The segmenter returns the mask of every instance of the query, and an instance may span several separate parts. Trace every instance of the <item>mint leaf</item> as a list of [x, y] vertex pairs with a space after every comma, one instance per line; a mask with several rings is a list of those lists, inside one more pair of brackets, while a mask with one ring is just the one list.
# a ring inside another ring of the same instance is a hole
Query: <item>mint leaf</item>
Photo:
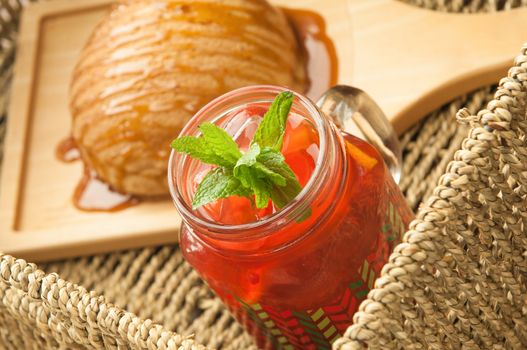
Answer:
[[[242, 182], [245, 186], [249, 186], [246, 177], [255, 177], [263, 179], [268, 179], [272, 183], [282, 186], [286, 185], [286, 179], [281, 175], [268, 168], [264, 165], [260, 163], [257, 159], [260, 154], [260, 148], [258, 144], [254, 143], [250, 146], [250, 150], [246, 153], [239, 159], [234, 168], [234, 175], [238, 177]], [[242, 174], [240, 170], [243, 168], [249, 168], [247, 172]]]
[[171, 146], [176, 151], [190, 155], [191, 157], [199, 160], [206, 164], [210, 164], [223, 166], [224, 165], [228, 165], [228, 162], [225, 162], [224, 159], [211, 152], [210, 148], [206, 144], [202, 138], [188, 136], [184, 136], [179, 138], [172, 141]]
[[234, 176], [246, 187], [252, 189], [255, 196], [255, 203], [257, 208], [263, 208], [267, 207], [270, 196], [270, 186], [266, 179], [266, 175], [255, 167], [257, 163], [256, 159], [260, 152], [260, 148], [258, 144], [252, 144], [248, 152], [242, 155], [236, 164], [233, 171]]
[[237, 176], [244, 185], [247, 186], [248, 181], [242, 173], [242, 170], [252, 167], [257, 161], [256, 158], [260, 152], [260, 148], [258, 144], [252, 144], [247, 152], [240, 157], [236, 164], [234, 168], [234, 175]]
[[239, 196], [250, 197], [251, 191], [243, 186], [238, 179], [224, 169], [222, 168], [215, 168], [206, 175], [199, 185], [193, 199], [192, 206], [194, 210], [200, 207], [216, 200], [229, 197], [235, 195]]
[[184, 136], [172, 141], [171, 147], [177, 151], [188, 154], [192, 157], [208, 164], [216, 165], [233, 168], [237, 161], [242, 155], [237, 145], [227, 132], [213, 124], [209, 123], [204, 123], [198, 127], [202, 133], [201, 137]]
[[283, 176], [276, 172], [268, 168], [263, 164], [259, 162], [256, 162], [252, 167], [253, 171], [255, 172], [258, 177], [266, 178], [271, 182], [276, 185], [281, 186], [285, 186], [286, 184], [286, 180]]
[[[302, 188], [296, 176], [285, 160], [284, 156], [280, 152], [268, 147], [263, 149], [257, 158], [258, 164], [263, 164], [268, 169], [274, 173], [279, 174], [286, 180], [285, 184], [272, 186], [270, 190], [270, 197], [277, 208], [282, 208], [293, 200], [302, 190]], [[311, 208], [307, 208], [296, 221], [299, 223], [305, 220], [311, 216], [312, 212]]]
[[269, 205], [270, 193], [270, 187], [268, 183], [264, 180], [256, 178], [252, 180], [251, 187], [254, 191], [255, 199], [255, 203], [257, 208], [261, 209], [265, 208]]
[[257, 129], [252, 142], [257, 144], [261, 147], [270, 147], [278, 151], [281, 149], [286, 125], [287, 118], [291, 109], [294, 98], [293, 92], [286, 91], [281, 93], [277, 96], [264, 116], [262, 121]]
[[263, 150], [259, 155], [257, 159], [258, 161], [271, 171], [282, 176], [285, 180], [285, 184], [280, 186], [273, 186], [270, 192], [270, 196], [274, 204], [280, 209], [290, 202], [301, 192], [302, 188], [294, 173], [286, 162], [284, 157], [280, 152], [268, 147]]
[[271, 186], [265, 178], [261, 178], [256, 175], [253, 168], [246, 166], [240, 166], [237, 170], [235, 176], [245, 188], [250, 188], [255, 197], [255, 204], [257, 208], [267, 208], [270, 196]]
[[226, 131], [211, 123], [204, 123], [199, 126], [199, 129], [202, 133], [203, 140], [210, 149], [210, 151], [220, 157], [233, 166], [242, 155], [236, 143]]

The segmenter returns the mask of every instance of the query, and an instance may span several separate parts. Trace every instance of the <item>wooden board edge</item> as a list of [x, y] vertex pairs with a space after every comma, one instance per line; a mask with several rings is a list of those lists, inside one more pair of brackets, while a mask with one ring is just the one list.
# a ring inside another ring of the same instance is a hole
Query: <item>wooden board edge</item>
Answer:
[[[34, 230], [22, 231], [17, 230], [18, 218], [21, 202], [27, 157], [28, 138], [30, 133], [35, 87], [39, 69], [37, 64], [40, 51], [41, 27], [44, 20], [49, 17], [106, 7], [115, 2], [111, 0], [59, 0], [51, 2], [30, 3], [23, 12], [21, 17], [17, 51], [15, 58], [13, 79], [6, 127], [5, 144], [0, 186], [0, 251], [9, 254], [14, 254], [18, 257], [36, 259], [53, 258], [53, 253], [59, 250], [62, 256], [75, 256], [80, 253], [86, 243], [82, 242], [82, 246], [68, 240], [59, 241], [54, 244], [45, 244], [42, 240], [44, 232]], [[149, 239], [157, 244], [175, 241], [162, 232], [145, 234], [144, 238], [137, 231], [132, 245], [142, 243]], [[100, 252], [113, 250], [116, 239], [110, 238], [107, 240], [103, 239], [98, 242], [104, 242], [100, 248], [94, 247], [94, 251]], [[22, 240], [31, 242], [37, 241], [43, 244], [36, 248], [25, 249], [19, 244]]]
[[425, 116], [453, 100], [466, 94], [488, 85], [498, 83], [500, 79], [507, 76], [507, 72], [513, 63], [512, 57], [492, 66], [488, 66], [481, 70], [477, 70], [460, 75], [455, 79], [432, 90], [422, 96], [422, 98], [400, 111], [392, 118], [391, 122], [397, 134], [401, 135], [411, 127], [417, 123]]
[[32, 111], [32, 103], [34, 92], [34, 85], [37, 69], [36, 63], [39, 52], [39, 31], [42, 19], [40, 13], [31, 11], [24, 11], [20, 23], [20, 34], [18, 38], [18, 50], [15, 58], [13, 78], [6, 128], [5, 143], [2, 172], [0, 187], [1, 228], [0, 235], [9, 235], [14, 233], [17, 222], [17, 215], [20, 205], [21, 185], [24, 180], [24, 170], [26, 157], [30, 115]]
[[[34, 262], [50, 261], [57, 258], [61, 259], [120, 251], [143, 247], [150, 247], [165, 244], [177, 244], [179, 237], [179, 230], [167, 230], [169, 229], [155, 232], [145, 232], [137, 233], [132, 236], [125, 248], [119, 245], [121, 241], [121, 237], [117, 236], [111, 236], [94, 240], [60, 241], [49, 242], [44, 238], [53, 233], [46, 231], [34, 231], [29, 233], [19, 234], [12, 232], [10, 236], [4, 235], [0, 235], [0, 242], [1, 252], [7, 254]], [[33, 243], [28, 245], [28, 240]], [[72, 236], [76, 233], [72, 232]]]
[[108, 6], [117, 2], [114, 0], [77, 0], [73, 1], [69, 0], [52, 0], [54, 1], [49, 1], [30, 3], [23, 12], [22, 17], [26, 13], [30, 12], [41, 18], [51, 16], [55, 16], [95, 9]]

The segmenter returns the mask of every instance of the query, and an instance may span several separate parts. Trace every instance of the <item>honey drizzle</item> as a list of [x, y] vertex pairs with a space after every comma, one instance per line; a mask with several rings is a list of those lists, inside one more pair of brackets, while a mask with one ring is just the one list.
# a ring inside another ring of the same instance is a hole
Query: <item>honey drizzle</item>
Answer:
[[[323, 18], [315, 12], [305, 10], [283, 9], [292, 26], [298, 42], [306, 60], [308, 86], [305, 93], [308, 97], [317, 98], [328, 88], [336, 83], [338, 72], [338, 62], [336, 52], [331, 39], [325, 35], [325, 23]], [[78, 209], [85, 211], [101, 211], [112, 212], [122, 210], [140, 203], [140, 199], [131, 195], [119, 193], [97, 177], [94, 171], [89, 169], [85, 166], [84, 175], [74, 191], [73, 202]], [[59, 144], [56, 151], [57, 159], [66, 162], [71, 162], [80, 158], [80, 153], [72, 137], [70, 137]], [[110, 95], [127, 92], [135, 87], [138, 82], [134, 80], [129, 86], [125, 84], [107, 91], [108, 95], [99, 97], [104, 98]], [[134, 112], [138, 115], [130, 122], [134, 124], [139, 122], [140, 115], [149, 111], [151, 107], [141, 105], [143, 112], [139, 110], [138, 106], [122, 112]], [[115, 42], [115, 46], [123, 46], [133, 40], [134, 25], [131, 23], [128, 35]], [[245, 35], [244, 39], [254, 45], [261, 46], [261, 42], [270, 38], [252, 37]], [[119, 135], [108, 135], [108, 140], [123, 140], [129, 138], [130, 132]], [[173, 67], [174, 71], [196, 72], [196, 67], [179, 66]], [[267, 28], [273, 28], [272, 23], [257, 16], [257, 21], [262, 22]], [[150, 45], [159, 43], [162, 38], [158, 36], [144, 43]], [[221, 76], [216, 76], [216, 72], [210, 72], [202, 71], [214, 75], [219, 85], [224, 86]], [[117, 56], [111, 61], [116, 62], [129, 59], [130, 55], [123, 57]], [[202, 32], [187, 32], [189, 36], [206, 35]], [[203, 97], [197, 97], [196, 105], [206, 103]], [[237, 26], [231, 30], [244, 33], [242, 26]], [[276, 53], [274, 55], [278, 61], [283, 61], [284, 57]], [[72, 91], [75, 96], [85, 92], [81, 89], [76, 91]], [[226, 7], [226, 13], [235, 10], [231, 7]], [[206, 22], [207, 18], [202, 18], [196, 22]], [[240, 57], [231, 53], [233, 58], [244, 59]], [[214, 19], [220, 17], [217, 13], [213, 13]], [[145, 55], [151, 54], [151, 50], [146, 50]], [[281, 35], [279, 31], [274, 30], [274, 34]], [[181, 108], [187, 109], [187, 105], [180, 105]], [[148, 75], [156, 76], [156, 72], [152, 72]], [[140, 55], [131, 55], [137, 59]], [[86, 70], [90, 65], [84, 65]], [[139, 126], [133, 129], [141, 130]], [[248, 76], [243, 78], [252, 79]], [[84, 59], [89, 56], [85, 54]], [[142, 23], [146, 25], [151, 23]]]

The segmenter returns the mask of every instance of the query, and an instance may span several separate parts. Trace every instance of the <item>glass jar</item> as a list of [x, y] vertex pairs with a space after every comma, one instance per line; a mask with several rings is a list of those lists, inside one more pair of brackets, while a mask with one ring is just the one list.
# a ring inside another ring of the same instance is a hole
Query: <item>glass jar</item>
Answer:
[[[319, 150], [313, 173], [297, 198], [279, 211], [260, 220], [242, 225], [224, 225], [210, 220], [191, 209], [193, 187], [192, 182], [200, 163], [185, 155], [173, 152], [169, 162], [169, 186], [175, 204], [184, 221], [180, 233], [180, 244], [183, 255], [227, 306], [236, 318], [256, 340], [260, 349], [329, 349], [332, 342], [341, 335], [352, 322], [352, 316], [373, 285], [395, 244], [399, 242], [413, 215], [378, 151], [368, 143], [342, 131], [309, 100], [302, 95], [296, 94], [291, 112], [299, 114], [314, 126], [318, 134]], [[269, 105], [282, 88], [269, 86], [254, 86], [233, 91], [211, 102], [198, 112], [182, 131], [181, 135], [198, 136], [198, 125], [208, 121], [224, 128], [235, 111], [255, 105]]]

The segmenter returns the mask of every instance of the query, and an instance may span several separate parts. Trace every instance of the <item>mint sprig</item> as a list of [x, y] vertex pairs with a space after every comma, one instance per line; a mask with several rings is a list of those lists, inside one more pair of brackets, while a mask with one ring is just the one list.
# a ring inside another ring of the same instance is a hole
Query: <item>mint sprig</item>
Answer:
[[[256, 131], [248, 151], [244, 153], [240, 151], [238, 145], [226, 131], [211, 123], [204, 123], [199, 126], [201, 133], [200, 137], [183, 136], [172, 141], [171, 147], [179, 152], [185, 153], [205, 163], [217, 166], [206, 175], [199, 185], [193, 199], [192, 204], [193, 210], [219, 199], [234, 196], [242, 196], [253, 200], [257, 208], [267, 208], [270, 199], [278, 208], [282, 208], [294, 199], [300, 192], [302, 188], [296, 176], [286, 162], [280, 151], [283, 143], [287, 119], [295, 96], [290, 91], [279, 93], [264, 116]], [[301, 218], [308, 218], [309, 214]]]

